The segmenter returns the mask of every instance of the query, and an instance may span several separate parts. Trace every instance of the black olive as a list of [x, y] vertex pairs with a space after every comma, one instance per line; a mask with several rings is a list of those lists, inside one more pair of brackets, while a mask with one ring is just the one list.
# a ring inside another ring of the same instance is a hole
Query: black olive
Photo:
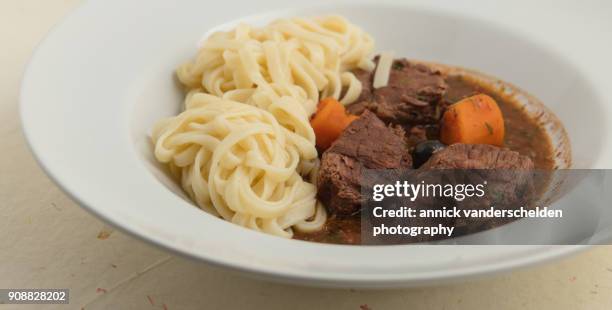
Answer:
[[413, 154], [413, 164], [415, 168], [417, 168], [424, 164], [434, 153], [441, 150], [445, 148], [444, 144], [437, 140], [426, 140], [419, 143], [414, 147]]

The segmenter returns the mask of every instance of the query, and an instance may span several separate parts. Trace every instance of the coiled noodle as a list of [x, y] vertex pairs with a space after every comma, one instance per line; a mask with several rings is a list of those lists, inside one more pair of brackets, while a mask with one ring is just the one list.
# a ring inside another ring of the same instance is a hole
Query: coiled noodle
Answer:
[[167, 164], [185, 191], [199, 207], [239, 225], [283, 237], [291, 237], [295, 228], [305, 231], [314, 231], [322, 228], [326, 219], [325, 209], [317, 202], [315, 180], [318, 163], [314, 132], [308, 121], [321, 98], [333, 97], [345, 104], [355, 101], [361, 92], [361, 84], [350, 71], [357, 68], [372, 70], [374, 66], [370, 58], [374, 42], [368, 35], [338, 15], [312, 19], [295, 18], [278, 20], [262, 28], [255, 28], [242, 24], [230, 31], [214, 33], [204, 41], [195, 59], [177, 69], [178, 78], [188, 91], [183, 112], [176, 116], [160, 121], [152, 131], [156, 159]]

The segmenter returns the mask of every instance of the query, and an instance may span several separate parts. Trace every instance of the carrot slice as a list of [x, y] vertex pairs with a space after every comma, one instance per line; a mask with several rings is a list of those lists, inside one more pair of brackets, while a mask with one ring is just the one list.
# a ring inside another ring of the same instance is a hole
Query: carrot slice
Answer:
[[337, 139], [345, 128], [353, 121], [359, 117], [347, 114], [345, 107], [338, 101], [332, 98], [325, 98], [318, 105], [316, 114], [314, 116], [311, 120], [311, 125], [315, 133], [317, 146], [320, 150], [324, 150], [330, 147], [333, 142]]
[[440, 136], [442, 142], [449, 145], [454, 143], [477, 144], [487, 144], [499, 146], [503, 145], [505, 132], [503, 116], [499, 107], [493, 98], [485, 94], [479, 94], [474, 96], [466, 98], [448, 107], [442, 118]]

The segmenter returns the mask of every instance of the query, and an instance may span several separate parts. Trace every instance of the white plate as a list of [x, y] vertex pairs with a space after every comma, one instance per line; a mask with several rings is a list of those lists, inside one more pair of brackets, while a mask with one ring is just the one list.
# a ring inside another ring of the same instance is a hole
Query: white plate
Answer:
[[[241, 228], [204, 213], [179, 195], [180, 191], [167, 181], [151, 158], [147, 137], [154, 120], [177, 113], [182, 95], [173, 81], [173, 68], [193, 55], [198, 41], [210, 29], [245, 16], [248, 22], [261, 23], [277, 16], [334, 13], [345, 15], [375, 36], [378, 50], [394, 50], [397, 55], [475, 68], [516, 84], [542, 99], [563, 121], [570, 136], [576, 167], [611, 167], [612, 150], [607, 129], [612, 110], [603, 100], [605, 76], [597, 66], [610, 63], [598, 40], [599, 49], [588, 54], [567, 39], [579, 26], [562, 23], [572, 10], [558, 7], [555, 16], [542, 17], [537, 4], [531, 4], [534, 14], [517, 11], [515, 2], [490, 6], [485, 2], [462, 6], [455, 1], [406, 5], [372, 1], [330, 6], [327, 0], [308, 1], [304, 9], [274, 10], [290, 5], [280, 0], [238, 2], [226, 0], [214, 3], [197, 0], [173, 1], [89, 1], [52, 31], [35, 53], [25, 75], [21, 97], [21, 111], [25, 133], [37, 158], [47, 173], [72, 197], [97, 216], [145, 240], [190, 257], [272, 279], [290, 282], [332, 286], [377, 287], [420, 285], [482, 275], [540, 262], [575, 251], [580, 247], [538, 246], [390, 246], [370, 247], [329, 245], [282, 239]], [[609, 24], [595, 24], [602, 35]], [[598, 30], [590, 30], [594, 38]]]

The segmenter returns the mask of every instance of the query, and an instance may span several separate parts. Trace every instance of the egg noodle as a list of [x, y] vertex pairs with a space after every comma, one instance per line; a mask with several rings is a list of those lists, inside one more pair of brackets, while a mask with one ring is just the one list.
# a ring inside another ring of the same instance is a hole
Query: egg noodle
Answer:
[[310, 19], [297, 18], [277, 20], [264, 27], [255, 28], [242, 24], [227, 32], [218, 32], [211, 35], [203, 42], [195, 60], [187, 63], [177, 69], [178, 80], [189, 90], [185, 100], [185, 110], [178, 115], [161, 121], [155, 127], [152, 134], [157, 161], [168, 164], [173, 174], [179, 179], [184, 190], [199, 207], [245, 227], [284, 237], [292, 237], [294, 228], [306, 232], [320, 230], [326, 222], [326, 214], [322, 205], [317, 202], [315, 180], [318, 163], [315, 136], [309, 120], [321, 98], [334, 97], [344, 104], [355, 102], [361, 92], [362, 85], [350, 71], [359, 68], [371, 71], [375, 66], [370, 57], [374, 44], [370, 36], [342, 17], [330, 16]]

